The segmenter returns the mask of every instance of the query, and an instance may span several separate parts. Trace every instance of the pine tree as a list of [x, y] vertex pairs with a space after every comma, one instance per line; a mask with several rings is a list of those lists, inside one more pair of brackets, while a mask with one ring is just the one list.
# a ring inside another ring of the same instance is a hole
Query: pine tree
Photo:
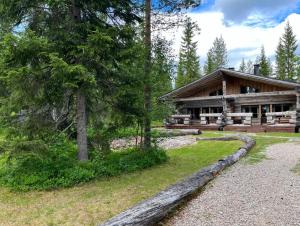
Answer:
[[243, 58], [240, 65], [239, 70], [241, 72], [246, 72], [246, 64], [244, 58]]
[[286, 57], [285, 56], [284, 46], [283, 45], [282, 40], [280, 37], [279, 43], [276, 50], [276, 75], [278, 79], [285, 80], [286, 78], [285, 61]]
[[199, 29], [197, 25], [194, 22], [193, 23], [189, 17], [185, 22], [185, 27], [182, 39], [181, 47], [179, 56], [178, 71], [176, 81], [176, 87], [179, 87], [187, 84], [188, 83], [197, 79], [200, 77], [200, 68], [199, 57], [198, 57], [196, 52], [197, 48], [197, 41], [193, 41], [195, 34]]
[[261, 47], [261, 52], [259, 58], [258, 57], [258, 62], [260, 66], [260, 74], [261, 76], [265, 76], [266, 77], [271, 75], [271, 70], [270, 66], [269, 59], [267, 59], [265, 52], [264, 46]]
[[220, 67], [226, 67], [228, 63], [228, 56], [225, 42], [222, 36], [218, 37], [214, 40], [213, 45], [207, 54], [207, 59], [206, 63], [204, 67], [205, 73], [208, 74]]
[[277, 77], [284, 80], [292, 80], [296, 79], [296, 63], [295, 61], [296, 57], [295, 52], [297, 48], [297, 42], [296, 37], [289, 22], [288, 21], [285, 27], [284, 33], [279, 42], [276, 53], [276, 59]]

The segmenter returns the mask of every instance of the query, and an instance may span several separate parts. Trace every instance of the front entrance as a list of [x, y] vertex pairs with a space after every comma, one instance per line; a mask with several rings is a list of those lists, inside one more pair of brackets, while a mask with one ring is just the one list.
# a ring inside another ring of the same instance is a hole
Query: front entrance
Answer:
[[256, 124], [256, 125], [261, 123], [259, 117], [258, 118], [259, 114], [258, 115], [259, 111], [259, 106], [257, 105], [244, 105], [246, 106], [242, 106], [241, 109], [243, 113], [253, 113], [252, 122], [252, 124]]
[[200, 112], [200, 108], [188, 108], [188, 114], [191, 114], [193, 120], [198, 120], [201, 118], [199, 116]]

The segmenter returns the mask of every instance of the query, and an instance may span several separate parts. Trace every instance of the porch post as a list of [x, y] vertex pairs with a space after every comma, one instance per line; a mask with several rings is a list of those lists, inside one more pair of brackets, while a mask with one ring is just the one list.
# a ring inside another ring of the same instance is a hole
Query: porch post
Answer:
[[227, 94], [226, 79], [223, 75], [222, 85], [223, 97], [222, 102], [223, 100], [223, 111], [226, 112], [227, 112], [227, 101], [225, 97]]

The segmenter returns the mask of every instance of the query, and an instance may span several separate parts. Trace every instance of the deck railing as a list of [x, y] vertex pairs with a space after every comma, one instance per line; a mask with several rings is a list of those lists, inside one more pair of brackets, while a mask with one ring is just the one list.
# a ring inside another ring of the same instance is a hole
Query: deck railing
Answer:
[[268, 125], [285, 124], [292, 124], [292, 125], [297, 123], [297, 112], [295, 111], [287, 111], [283, 112], [272, 112], [266, 113], [267, 119], [267, 123]]
[[[253, 113], [227, 113], [225, 123], [226, 121], [226, 125], [229, 125], [238, 124], [234, 122], [237, 121], [233, 119], [238, 118], [239, 118], [241, 123], [237, 123], [243, 125], [252, 125], [252, 121]], [[200, 124], [202, 125], [206, 125], [210, 124], [208, 119], [213, 117], [217, 118], [216, 123], [216, 124], [221, 125], [222, 123], [222, 113], [207, 113], [203, 114], [200, 114]]]
[[173, 124], [182, 124], [189, 125], [191, 121], [191, 115], [189, 114], [178, 114], [174, 115], [171, 115], [171, 118], [170, 123]]

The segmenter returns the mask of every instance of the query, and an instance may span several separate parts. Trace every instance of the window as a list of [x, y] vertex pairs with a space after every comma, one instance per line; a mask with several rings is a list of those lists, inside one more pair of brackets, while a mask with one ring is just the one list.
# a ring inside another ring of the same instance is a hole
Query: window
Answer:
[[294, 105], [292, 104], [274, 104], [272, 108], [272, 111], [275, 112], [282, 112], [294, 110]]
[[257, 93], [259, 93], [259, 89], [253, 87], [247, 86], [241, 86], [240, 91], [241, 94]]
[[200, 119], [199, 115], [200, 113], [200, 108], [188, 108], [188, 115], [189, 113], [192, 117], [192, 119]]
[[211, 113], [222, 113], [223, 111], [223, 107], [211, 107]]
[[221, 89], [214, 91], [210, 93], [209, 92], [209, 96], [218, 96], [223, 95], [223, 90]]
[[253, 113], [253, 118], [258, 118], [258, 106], [256, 105], [252, 106], [242, 106], [242, 112], [245, 113]]

